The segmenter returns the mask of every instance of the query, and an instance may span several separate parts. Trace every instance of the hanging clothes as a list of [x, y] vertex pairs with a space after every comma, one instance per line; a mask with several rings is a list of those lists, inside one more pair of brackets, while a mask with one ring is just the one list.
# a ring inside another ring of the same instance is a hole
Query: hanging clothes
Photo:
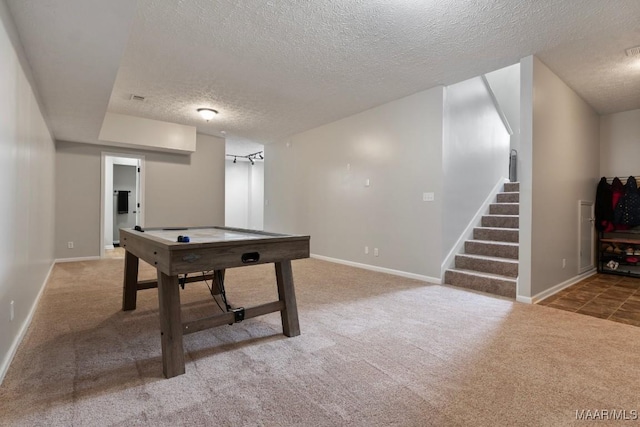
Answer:
[[608, 229], [613, 229], [614, 211], [612, 186], [607, 181], [605, 177], [602, 177], [597, 187], [595, 206], [595, 220], [596, 218], [595, 226], [598, 231], [604, 231]]
[[637, 183], [634, 177], [630, 176], [626, 182], [624, 196], [621, 197], [615, 210], [614, 215], [616, 220], [620, 220], [620, 223], [629, 227], [640, 226], [640, 193], [638, 192]]
[[[623, 209], [621, 203], [621, 201], [625, 193], [625, 189], [624, 185], [618, 177], [615, 177], [612, 182], [611, 188], [612, 190], [612, 206], [614, 210], [613, 229], [621, 230], [629, 228], [622, 223], [623, 217]], [[614, 231], [609, 229], [608, 229], [604, 231]]]

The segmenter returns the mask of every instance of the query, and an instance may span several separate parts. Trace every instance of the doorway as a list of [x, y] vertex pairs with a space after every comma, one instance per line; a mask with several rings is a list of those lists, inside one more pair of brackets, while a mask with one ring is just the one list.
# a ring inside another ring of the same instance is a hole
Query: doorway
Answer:
[[594, 242], [595, 238], [594, 233], [594, 203], [591, 201], [579, 201], [579, 269], [578, 274], [584, 273], [594, 268], [594, 260], [595, 256], [594, 251]]
[[144, 227], [144, 156], [120, 153], [112, 153], [102, 152], [101, 220], [100, 229], [100, 258], [118, 256], [117, 248], [119, 244], [119, 228], [131, 228], [137, 225]]

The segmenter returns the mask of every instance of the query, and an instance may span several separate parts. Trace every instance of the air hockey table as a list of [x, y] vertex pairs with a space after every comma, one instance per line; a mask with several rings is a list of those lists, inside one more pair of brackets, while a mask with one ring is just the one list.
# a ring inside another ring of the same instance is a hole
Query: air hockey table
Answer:
[[[309, 236], [280, 234], [261, 231], [211, 226], [211, 227], [120, 229], [120, 244], [125, 250], [125, 260], [122, 307], [124, 311], [135, 310], [138, 290], [158, 288], [163, 373], [167, 379], [185, 373], [183, 335], [222, 325], [229, 324], [273, 312], [280, 312], [284, 336], [292, 337], [300, 334], [291, 261], [309, 257]], [[181, 319], [180, 285], [189, 282], [212, 280], [212, 294], [224, 292], [224, 274], [226, 269], [266, 263], [274, 263], [279, 300], [252, 307], [231, 309], [216, 315], [183, 323]], [[157, 269], [157, 280], [138, 281], [138, 271], [140, 258]], [[204, 275], [188, 277], [189, 273], [210, 272]]]

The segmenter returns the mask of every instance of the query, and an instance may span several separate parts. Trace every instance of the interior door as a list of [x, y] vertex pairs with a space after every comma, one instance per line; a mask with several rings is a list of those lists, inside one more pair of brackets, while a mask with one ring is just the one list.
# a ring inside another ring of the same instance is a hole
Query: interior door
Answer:
[[594, 203], [591, 201], [579, 201], [579, 273], [583, 273], [594, 268], [594, 216]]

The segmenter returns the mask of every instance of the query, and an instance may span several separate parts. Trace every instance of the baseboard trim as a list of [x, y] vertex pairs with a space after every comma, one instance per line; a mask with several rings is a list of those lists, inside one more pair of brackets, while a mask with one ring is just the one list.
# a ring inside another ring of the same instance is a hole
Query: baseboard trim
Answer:
[[311, 254], [310, 257], [321, 260], [354, 267], [398, 276], [418, 280], [435, 284], [442, 284], [442, 279], [413, 273], [381, 267], [356, 262], [333, 258], [315, 254]]
[[98, 260], [102, 259], [98, 256], [91, 256], [87, 257], [82, 257], [68, 258], [56, 259], [55, 262], [56, 263], [77, 262], [80, 261], [91, 261]]
[[596, 274], [598, 270], [593, 269], [578, 275], [568, 280], [550, 288], [531, 297], [519, 296], [516, 297], [516, 301], [529, 304], [536, 304], [545, 299], [583, 280]]
[[41, 297], [52, 272], [55, 262], [52, 262], [48, 272], [32, 305], [27, 316], [13, 342], [0, 367], [0, 385], [2, 384], [19, 346], [23, 340], [31, 323]]
[[114, 245], [112, 244], [108, 245], [105, 245], [104, 249], [107, 250], [111, 250], [115, 249]]

